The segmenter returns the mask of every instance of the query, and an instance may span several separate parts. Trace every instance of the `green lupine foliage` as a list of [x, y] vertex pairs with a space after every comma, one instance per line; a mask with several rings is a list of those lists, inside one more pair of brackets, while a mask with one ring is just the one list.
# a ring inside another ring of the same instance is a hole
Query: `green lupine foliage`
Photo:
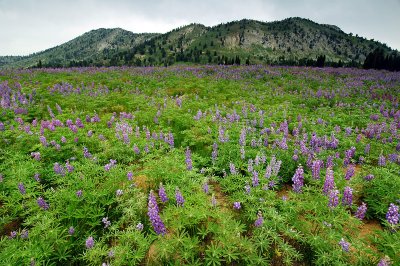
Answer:
[[[49, 69], [22, 71], [5, 71], [0, 73], [1, 116], [0, 123], [0, 265], [99, 265], [106, 263], [113, 265], [373, 265], [386, 255], [394, 266], [399, 263], [399, 227], [385, 221], [389, 203], [400, 204], [399, 161], [393, 155], [399, 153], [399, 116], [396, 98], [400, 91], [400, 76], [396, 73], [347, 69], [324, 69], [253, 66], [243, 67], [182, 67], [169, 68], [101, 68]], [[330, 155], [333, 159], [334, 182], [339, 192], [339, 206], [328, 208], [328, 197], [322, 194], [327, 168], [321, 167], [319, 180], [313, 179], [309, 158], [326, 162]], [[165, 235], [157, 235], [148, 216], [148, 199], [151, 189], [156, 196], [158, 213], [166, 228]], [[304, 185], [300, 194], [292, 191], [292, 178], [300, 163], [304, 170]], [[353, 146], [356, 152], [349, 162], [355, 165], [355, 175], [346, 181], [345, 153]], [[353, 205], [344, 207], [341, 203], [345, 186], [353, 188]], [[362, 202], [368, 204], [366, 218], [361, 221], [354, 216]], [[53, 120], [46, 106], [51, 108], [55, 116], [63, 125], [48, 129], [45, 125]], [[74, 125], [78, 117], [85, 125], [75, 133], [66, 125], [69, 118]], [[163, 203], [157, 195], [160, 182], [164, 187], [169, 201]], [[174, 194], [178, 187], [185, 201], [183, 207], [177, 205]], [[186, 149], [191, 151], [193, 169], [188, 172], [186, 162]], [[281, 163], [278, 172], [266, 175], [274, 160]], [[250, 158], [258, 175], [258, 186], [253, 181], [254, 172], [248, 172]], [[339, 244], [342, 238], [351, 245], [348, 253]], [[56, 163], [65, 170], [65, 175], [57, 174], [53, 168]], [[338, 142], [336, 147], [328, 147], [333, 133]], [[39, 196], [49, 205], [48, 210], [38, 205]], [[100, 122], [86, 122], [86, 116], [92, 117], [99, 116]], [[245, 145], [239, 140], [243, 130], [247, 130]], [[88, 237], [93, 237], [94, 247], [85, 247]], [[378, 158], [385, 155], [386, 165], [378, 166]], [[45, 146], [40, 142], [41, 130], [49, 145]], [[214, 142], [218, 146], [216, 158], [212, 157]], [[310, 144], [313, 133], [317, 138], [315, 148]], [[263, 221], [259, 227], [254, 224], [259, 214]], [[241, 209], [233, 209], [233, 202], [240, 202]], [[375, 176], [370, 182], [364, 178], [370, 174]], [[235, 166], [236, 174], [230, 171], [231, 162]], [[31, 153], [41, 153], [37, 161]], [[57, 111], [56, 104], [62, 107], [62, 115]], [[220, 131], [224, 131], [226, 140], [220, 138]], [[127, 176], [128, 171], [133, 173], [132, 180]], [[286, 140], [287, 148], [280, 145]], [[289, 127], [286, 135], [284, 123]], [[370, 151], [364, 152], [369, 143]], [[208, 192], [203, 190], [207, 182]], [[107, 226], [103, 218], [110, 222]]]

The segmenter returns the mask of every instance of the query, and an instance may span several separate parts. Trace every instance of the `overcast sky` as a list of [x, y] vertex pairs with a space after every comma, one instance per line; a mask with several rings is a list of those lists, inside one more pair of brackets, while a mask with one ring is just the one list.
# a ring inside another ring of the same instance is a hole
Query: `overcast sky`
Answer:
[[210, 26], [225, 22], [246, 18], [267, 21], [280, 20], [289, 17], [299, 17], [308, 18], [318, 23], [338, 25], [344, 32], [356, 34], [371, 39], [378, 40], [395, 49], [400, 50], [400, 0], [331, 0], [327, 1], [319, 0], [215, 0], [149, 0], [143, 1], [133, 0], [0, 0], [0, 55], [25, 55], [43, 50], [63, 43], [93, 29], [119, 27], [136, 33], [147, 32], [155, 32], [164, 33], [180, 26], [195, 22]]

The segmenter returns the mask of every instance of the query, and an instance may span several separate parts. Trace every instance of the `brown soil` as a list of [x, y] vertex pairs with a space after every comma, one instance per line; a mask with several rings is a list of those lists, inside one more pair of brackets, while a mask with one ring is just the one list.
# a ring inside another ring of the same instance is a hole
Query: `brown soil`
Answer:
[[227, 201], [227, 196], [223, 193], [221, 187], [219, 183], [211, 180], [209, 184], [212, 185], [213, 191], [217, 202], [217, 206], [219, 206], [220, 207], [222, 211], [229, 212], [232, 210], [232, 209], [228, 200]]
[[292, 186], [289, 184], [284, 184], [282, 188], [282, 189], [277, 192], [277, 196], [278, 198], [282, 198], [284, 196], [288, 197], [288, 193], [291, 189], [292, 191]]
[[17, 231], [20, 226], [22, 222], [22, 220], [20, 219], [16, 219], [4, 225], [3, 228], [0, 229], [0, 236], [3, 235], [9, 236], [12, 231]]
[[150, 185], [147, 181], [148, 181], [148, 177], [144, 175], [139, 175], [134, 177], [134, 181], [136, 185], [136, 186], [144, 190], [145, 191], [147, 191]]
[[383, 229], [380, 223], [376, 220], [368, 220], [361, 226], [358, 237], [362, 239], [367, 241], [368, 243], [370, 242], [369, 239], [370, 236], [376, 235], [375, 231], [382, 231]]

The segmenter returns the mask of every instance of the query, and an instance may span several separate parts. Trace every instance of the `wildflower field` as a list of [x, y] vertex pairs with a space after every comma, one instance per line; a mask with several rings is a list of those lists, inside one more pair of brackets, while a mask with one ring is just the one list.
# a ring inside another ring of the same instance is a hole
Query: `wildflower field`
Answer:
[[14, 70], [2, 70], [0, 77], [0, 265], [400, 265], [400, 234], [399, 217], [400, 195], [400, 112], [399, 107], [400, 73], [360, 69], [247, 66], [177, 66], [165, 68], [89, 68]]

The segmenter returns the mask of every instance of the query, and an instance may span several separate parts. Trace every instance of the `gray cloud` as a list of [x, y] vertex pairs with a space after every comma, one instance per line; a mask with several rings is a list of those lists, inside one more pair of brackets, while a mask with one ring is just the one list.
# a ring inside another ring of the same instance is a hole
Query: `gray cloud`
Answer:
[[128, 0], [100, 1], [90, 0], [0, 0], [0, 55], [24, 55], [43, 50], [65, 42], [90, 30], [103, 27], [107, 28], [118, 27], [135, 32], [166, 32], [180, 26], [194, 22], [210, 26], [225, 22], [246, 18], [264, 21], [273, 21], [295, 16], [308, 18], [317, 22], [336, 25], [346, 32], [351, 32], [367, 38], [378, 40], [400, 51], [400, 36], [398, 28], [400, 24], [400, 0], [379, 1], [369, 0], [333, 0], [329, 1], [309, 0], [305, 1], [287, 0], [246, 0], [221, 0], [217, 1], [205, 0], [201, 1], [189, 0], [162, 0], [148, 1]]

